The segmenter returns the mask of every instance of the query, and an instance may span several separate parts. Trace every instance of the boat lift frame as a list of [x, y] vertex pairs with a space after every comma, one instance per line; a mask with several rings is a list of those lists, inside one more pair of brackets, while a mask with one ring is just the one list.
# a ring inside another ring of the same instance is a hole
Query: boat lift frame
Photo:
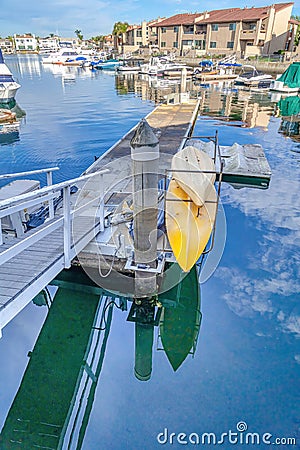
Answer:
[[[214, 143], [214, 154], [213, 159], [215, 166], [218, 158], [219, 164], [220, 169], [215, 171], [199, 170], [182, 170], [176, 169], [176, 172], [189, 173], [195, 173], [214, 174], [216, 175], [217, 189], [217, 202], [207, 201], [207, 203], [216, 203], [216, 209], [210, 242], [210, 246], [203, 251], [202, 255], [205, 255], [211, 252], [214, 246], [215, 239], [216, 225], [217, 214], [218, 210], [221, 191], [222, 179], [223, 175], [224, 161], [222, 158], [218, 138], [218, 131], [217, 129], [214, 136], [196, 136], [192, 135], [183, 137], [183, 143], [182, 147], [183, 149], [186, 145], [187, 140], [196, 139], [206, 139]], [[167, 182], [171, 177], [170, 175], [173, 171], [173, 169], [165, 169], [164, 180], [164, 201], [181, 202], [183, 201], [188, 203], [193, 201], [191, 199], [187, 200], [175, 199], [167, 199], [166, 195], [167, 189]], [[164, 235], [163, 248], [163, 254], [167, 253], [166, 252], [166, 239]]]

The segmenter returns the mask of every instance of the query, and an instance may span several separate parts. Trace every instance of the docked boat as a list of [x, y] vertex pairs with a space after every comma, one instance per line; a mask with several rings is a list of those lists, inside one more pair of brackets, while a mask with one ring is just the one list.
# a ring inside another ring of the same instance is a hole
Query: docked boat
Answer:
[[107, 60], [103, 61], [101, 60], [97, 62], [92, 62], [90, 65], [92, 68], [100, 70], [106, 69], [109, 70], [115, 70], [116, 67], [120, 66], [121, 62], [120, 60], [114, 59], [109, 59], [111, 60]]
[[248, 87], [265, 88], [269, 88], [273, 79], [272, 75], [263, 73], [258, 71], [254, 66], [250, 65], [243, 65], [241, 73], [237, 77], [234, 82], [235, 85], [240, 86]]
[[124, 65], [120, 65], [116, 67], [117, 72], [122, 73], [137, 73], [140, 71], [140, 67], [138, 64], [137, 66], [126, 64]]
[[1, 49], [0, 50], [0, 103], [7, 103], [14, 100], [17, 90], [22, 86], [14, 80], [11, 72], [5, 63]]
[[288, 67], [284, 73], [278, 76], [276, 80], [273, 80], [270, 86], [270, 90], [290, 94], [294, 93], [297, 94], [300, 90], [300, 62], [294, 62]]
[[181, 74], [182, 69], [185, 68], [192, 73], [193, 69], [186, 65], [181, 63], [176, 63], [168, 58], [164, 57], [158, 58], [160, 57], [150, 57], [149, 63], [141, 65], [140, 73], [149, 75], [154, 76], [166, 76], [172, 72], [172, 75], [177, 74]]
[[68, 61], [73, 60], [73, 61], [78, 57], [82, 56], [78, 51], [70, 47], [63, 47], [57, 52], [48, 54], [42, 58], [42, 63], [45, 64], [64, 64]]

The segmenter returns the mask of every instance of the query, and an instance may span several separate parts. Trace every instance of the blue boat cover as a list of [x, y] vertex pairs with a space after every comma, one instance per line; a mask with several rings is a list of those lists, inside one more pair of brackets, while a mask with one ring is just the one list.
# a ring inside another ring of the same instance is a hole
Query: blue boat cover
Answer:
[[0, 48], [0, 64], [3, 64], [4, 62], [3, 53], [2, 55], [2, 51]]

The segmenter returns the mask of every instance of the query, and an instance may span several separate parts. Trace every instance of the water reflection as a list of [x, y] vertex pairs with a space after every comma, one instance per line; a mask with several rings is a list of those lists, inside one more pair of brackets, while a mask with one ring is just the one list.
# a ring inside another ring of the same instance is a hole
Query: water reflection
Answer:
[[294, 139], [298, 141], [300, 140], [300, 97], [296, 96], [291, 96], [287, 97], [282, 97], [277, 104], [276, 113], [277, 116], [281, 116], [281, 122], [279, 130], [281, 133]]
[[17, 104], [15, 100], [11, 100], [9, 103], [1, 104], [0, 102], [0, 109], [10, 110], [15, 116], [7, 122], [5, 121], [0, 124], [0, 145], [12, 145], [20, 140], [19, 131], [19, 127], [22, 120], [26, 115], [26, 112]]
[[[97, 387], [103, 367], [108, 340], [112, 325], [114, 306], [122, 311], [124, 319], [135, 324], [135, 347], [134, 376], [142, 382], [151, 379], [155, 331], [159, 331], [161, 347], [156, 349], [164, 350], [171, 365], [176, 372], [190, 353], [194, 354], [199, 333], [201, 320], [198, 272], [195, 266], [188, 275], [181, 280], [182, 275], [179, 267], [176, 272], [179, 283], [170, 290], [159, 296], [159, 302], [144, 301], [139, 304], [132, 303], [128, 314], [127, 298], [113, 298], [102, 291], [79, 269], [62, 273], [53, 283], [59, 286], [49, 308], [49, 312], [33, 350], [28, 355], [30, 359], [19, 388], [6, 418], [0, 437], [2, 448], [8, 449], [12, 445], [20, 445], [24, 448], [72, 448], [81, 449], [93, 407]], [[33, 303], [40, 305], [46, 303], [38, 298]]]
[[[164, 352], [161, 340], [156, 343], [156, 335], [162, 335], [163, 321], [167, 316], [166, 333], [178, 312], [164, 305], [158, 325], [146, 331], [148, 339], [144, 348], [134, 344], [136, 323], [126, 322], [129, 313], [107, 305], [105, 330], [95, 330], [89, 362], [93, 359], [93, 349], [97, 348], [92, 370], [100, 375], [94, 380], [87, 374], [88, 366], [83, 369], [84, 352], [75, 345], [78, 333], [86, 339], [90, 335], [76, 316], [76, 310], [62, 316], [64, 323], [78, 325], [74, 332], [67, 334], [63, 345], [45, 344], [45, 358], [54, 358], [61, 375], [56, 377], [54, 367], [45, 366], [49, 374], [45, 373], [39, 359], [43, 352], [37, 342], [33, 351], [15, 402], [13, 400], [27, 363], [24, 356], [33, 346], [46, 310], [29, 305], [6, 329], [1, 341], [1, 413], [1, 424], [6, 420], [1, 439], [10, 439], [9, 430], [22, 430], [19, 420], [16, 428], [13, 421], [19, 413], [27, 420], [41, 415], [43, 409], [54, 415], [56, 406], [62, 420], [53, 425], [69, 424], [65, 432], [65, 447], [77, 448], [86, 432], [82, 447], [88, 450], [130, 448], [151, 450], [157, 446], [155, 436], [166, 426], [173, 432], [216, 431], [234, 430], [237, 421], [246, 420], [250, 432], [271, 432], [275, 436], [299, 436], [299, 390], [296, 381], [300, 375], [299, 338], [300, 334], [299, 287], [299, 176], [296, 151], [299, 144], [279, 133], [281, 118], [273, 115], [278, 101], [266, 94], [233, 91], [229, 88], [196, 86], [196, 95], [204, 93], [208, 102], [210, 91], [218, 93], [221, 114], [204, 111], [195, 128], [195, 135], [213, 135], [217, 126], [221, 145], [231, 145], [235, 142], [262, 144], [273, 172], [270, 188], [265, 191], [246, 189], [237, 191], [224, 183], [222, 199], [226, 213], [228, 232], [223, 258], [215, 274], [201, 288], [203, 321], [195, 359], [188, 357], [174, 375], [166, 350], [174, 364], [180, 360], [171, 346], [166, 339]], [[37, 83], [23, 79], [18, 99], [27, 111], [29, 119], [18, 143], [2, 150], [2, 173], [59, 164], [61, 168], [59, 181], [81, 173], [93, 160], [93, 155], [100, 155], [154, 107], [151, 103], [138, 100], [148, 92], [152, 99], [163, 97], [168, 89], [180, 89], [176, 86], [161, 87], [159, 96], [155, 94], [155, 85], [159, 80], [137, 80], [142, 86], [137, 90], [131, 81], [127, 95], [116, 95], [115, 79], [99, 71], [95, 74], [80, 72], [75, 82], [66, 83], [67, 96], [62, 97], [61, 78], [41, 66], [41, 79]], [[242, 115], [246, 97], [250, 104], [258, 102], [258, 109], [270, 106], [269, 128], [243, 128]], [[92, 301], [90, 306], [84, 303], [84, 316], [89, 316], [93, 306], [97, 310], [100, 295], [84, 286], [84, 298]], [[54, 312], [55, 302], [68, 291], [66, 298], [74, 300], [79, 292], [72, 281], [72, 288], [61, 283], [59, 294], [52, 306]], [[231, 95], [230, 118], [224, 116], [225, 95]], [[134, 367], [143, 376], [151, 376], [151, 381], [144, 383], [138, 381], [134, 374]], [[71, 398], [74, 409], [70, 420], [66, 419], [66, 409], [71, 415], [71, 406], [63, 401]], [[72, 381], [82, 373], [83, 377], [77, 390]], [[197, 333], [195, 316], [194, 312], [190, 336]], [[135, 347], [145, 362], [135, 363]], [[61, 428], [50, 434], [43, 427], [42, 434], [62, 435]], [[104, 305], [104, 298], [100, 304], [98, 329]], [[24, 426], [36, 431], [36, 425], [23, 422]], [[53, 340], [62, 331], [53, 327]], [[52, 387], [50, 376], [58, 383]], [[16, 443], [14, 448], [27, 448], [20, 444]], [[109, 319], [110, 312], [114, 317], [110, 326]], [[37, 371], [32, 370], [35, 359]]]

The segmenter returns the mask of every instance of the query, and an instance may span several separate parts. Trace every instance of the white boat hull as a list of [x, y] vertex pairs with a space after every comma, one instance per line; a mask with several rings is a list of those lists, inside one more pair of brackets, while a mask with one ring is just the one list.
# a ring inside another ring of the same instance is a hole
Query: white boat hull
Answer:
[[14, 100], [16, 94], [21, 85], [15, 82], [10, 82], [8, 83], [0, 83], [0, 103], [8, 103], [13, 100]]
[[271, 83], [270, 88], [270, 90], [285, 93], [297, 93], [299, 92], [299, 88], [297, 87], [292, 88], [284, 84], [284, 82], [276, 80], [275, 80]]

